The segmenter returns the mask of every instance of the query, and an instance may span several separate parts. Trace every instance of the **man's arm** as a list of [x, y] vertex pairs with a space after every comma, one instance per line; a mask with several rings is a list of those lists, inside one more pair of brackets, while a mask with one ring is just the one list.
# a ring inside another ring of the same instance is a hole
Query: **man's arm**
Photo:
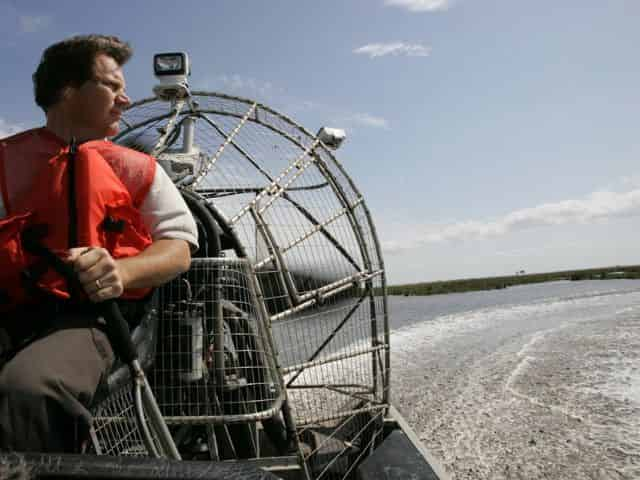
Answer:
[[190, 246], [187, 241], [176, 239], [160, 239], [155, 242], [137, 256], [115, 260], [121, 273], [124, 289], [131, 289], [160, 286], [169, 281], [179, 274], [188, 270], [191, 262]]
[[82, 247], [71, 249], [69, 253], [68, 261], [72, 263], [82, 285], [91, 301], [96, 302], [118, 297], [127, 289], [142, 288], [160, 286], [189, 268], [191, 258], [189, 245], [187, 241], [176, 239], [160, 239], [136, 256], [114, 260], [105, 248]]

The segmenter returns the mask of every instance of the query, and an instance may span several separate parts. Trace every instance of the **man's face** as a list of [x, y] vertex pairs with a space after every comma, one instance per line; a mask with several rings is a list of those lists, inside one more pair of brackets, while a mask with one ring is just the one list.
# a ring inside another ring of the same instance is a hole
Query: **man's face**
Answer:
[[72, 132], [83, 140], [100, 139], [114, 135], [118, 132], [120, 117], [123, 111], [130, 103], [129, 99], [125, 93], [125, 80], [121, 68], [113, 58], [101, 53], [94, 59], [93, 78], [77, 88], [71, 88], [71, 94], [68, 99], [68, 114], [77, 132]]

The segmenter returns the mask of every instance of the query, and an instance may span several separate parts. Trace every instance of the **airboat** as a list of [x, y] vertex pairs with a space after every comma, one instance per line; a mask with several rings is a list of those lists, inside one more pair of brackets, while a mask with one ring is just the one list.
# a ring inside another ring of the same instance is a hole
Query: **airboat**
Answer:
[[133, 382], [131, 369], [121, 363], [114, 369], [101, 399], [93, 408], [94, 424], [84, 452], [76, 455], [26, 454], [7, 457], [10, 462], [25, 461], [35, 478], [277, 478], [298, 479], [404, 478], [445, 479], [446, 475], [391, 403], [389, 317], [382, 254], [372, 218], [361, 193], [335, 154], [346, 134], [340, 129], [322, 128], [314, 135], [288, 117], [263, 104], [243, 98], [211, 92], [189, 90], [189, 58], [184, 52], [155, 55], [154, 70], [159, 82], [152, 97], [133, 103], [123, 116], [115, 142], [153, 155], [179, 188], [198, 225], [200, 247], [189, 271], [158, 289], [156, 305], [130, 335], [148, 382]]

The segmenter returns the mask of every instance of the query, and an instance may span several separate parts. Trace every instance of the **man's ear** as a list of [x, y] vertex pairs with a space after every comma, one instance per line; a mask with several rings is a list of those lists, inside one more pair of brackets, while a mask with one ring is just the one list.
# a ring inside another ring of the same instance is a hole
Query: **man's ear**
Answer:
[[76, 89], [73, 87], [68, 85], [68, 86], [63, 87], [60, 94], [60, 100], [65, 101], [66, 101], [70, 99], [75, 95]]

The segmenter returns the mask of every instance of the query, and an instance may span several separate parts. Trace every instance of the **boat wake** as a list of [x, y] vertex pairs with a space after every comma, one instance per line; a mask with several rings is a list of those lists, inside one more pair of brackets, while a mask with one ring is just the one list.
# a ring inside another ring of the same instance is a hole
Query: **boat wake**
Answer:
[[394, 399], [428, 448], [443, 461], [454, 479], [577, 479], [598, 478], [625, 479], [640, 478], [640, 291], [610, 294], [585, 295], [523, 305], [489, 308], [441, 317], [394, 332], [392, 338]]

